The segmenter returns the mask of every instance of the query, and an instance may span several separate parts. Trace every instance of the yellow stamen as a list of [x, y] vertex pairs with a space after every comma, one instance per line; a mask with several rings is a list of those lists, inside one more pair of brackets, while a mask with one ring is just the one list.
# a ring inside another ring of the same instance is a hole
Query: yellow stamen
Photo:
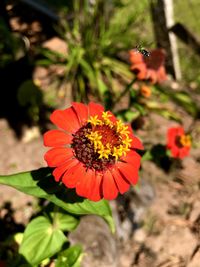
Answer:
[[98, 119], [98, 115], [97, 115], [93, 117], [91, 115], [90, 118], [88, 121], [89, 122], [93, 125], [96, 126], [97, 125], [101, 125], [101, 120]]
[[191, 147], [191, 137], [188, 135], [184, 135], [180, 136], [180, 141], [181, 145], [188, 147]]
[[103, 118], [105, 124], [108, 125], [112, 123], [109, 118], [110, 117], [112, 117], [112, 115], [107, 112], [103, 112], [102, 114], [102, 118]]
[[106, 146], [104, 146], [101, 144], [98, 149], [98, 153], [100, 154], [99, 158], [103, 158], [103, 157], [107, 159], [108, 159], [109, 156], [111, 152], [111, 148], [110, 150], [109, 144], [106, 144]]
[[[85, 136], [93, 143], [95, 152], [99, 153], [99, 158], [103, 158], [108, 159], [109, 157], [110, 156], [115, 158], [115, 160], [118, 160], [121, 156], [125, 156], [128, 151], [130, 150], [132, 139], [128, 138], [130, 133], [128, 127], [129, 126], [124, 125], [121, 120], [117, 120], [116, 122], [112, 122], [109, 118], [113, 116], [107, 112], [102, 112], [102, 119], [100, 120], [97, 115], [93, 117], [92, 117], [87, 121], [90, 122], [94, 128], [95, 129]], [[109, 129], [114, 132], [118, 136], [118, 140], [116, 145], [112, 143], [112, 145], [107, 141], [103, 140], [102, 133], [98, 132], [98, 128], [94, 127], [99, 126], [105, 127], [104, 126], [111, 128]]]
[[101, 142], [102, 136], [97, 132], [92, 132], [88, 135], [86, 136], [93, 142], [95, 150], [97, 150], [99, 146], [101, 146], [102, 143]]

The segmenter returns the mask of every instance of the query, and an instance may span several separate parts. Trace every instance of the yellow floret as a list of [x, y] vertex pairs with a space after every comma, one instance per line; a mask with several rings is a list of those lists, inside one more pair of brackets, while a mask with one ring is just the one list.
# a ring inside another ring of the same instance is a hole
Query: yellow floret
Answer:
[[129, 133], [128, 126], [124, 125], [122, 121], [120, 120], [119, 119], [116, 123], [116, 128], [117, 132], [121, 134], [128, 135]]
[[101, 125], [102, 123], [102, 121], [98, 119], [98, 115], [94, 116], [90, 116], [90, 119], [88, 119], [88, 123], [89, 121], [92, 125], [96, 126], [97, 125]]
[[184, 146], [190, 147], [191, 145], [191, 137], [188, 135], [182, 135], [180, 138], [180, 143]]
[[103, 158], [108, 159], [110, 155], [116, 159], [114, 160], [118, 160], [121, 156], [125, 156], [128, 151], [130, 150], [132, 139], [128, 138], [130, 133], [128, 127], [129, 126], [124, 125], [121, 120], [116, 121], [116, 123], [113, 123], [109, 118], [113, 116], [107, 112], [102, 112], [102, 120], [98, 119], [97, 115], [92, 117], [92, 115], [88, 121], [89, 122], [94, 126], [108, 125], [114, 132], [115, 130], [118, 135], [119, 141], [121, 144], [116, 145], [112, 145], [109, 143], [103, 144], [102, 142], [102, 138], [101, 134], [97, 131], [91, 131], [91, 133], [87, 134], [86, 137], [93, 143], [95, 152], [99, 153], [99, 158]]
[[102, 143], [101, 147], [100, 145], [97, 152], [100, 154], [99, 158], [103, 158], [103, 157], [107, 159], [108, 159], [108, 158], [111, 153], [110, 145], [108, 144], [107, 143], [105, 147]]
[[112, 125], [112, 123], [110, 119], [108, 118], [113, 116], [107, 112], [103, 112], [102, 114], [102, 118], [103, 118], [105, 124], [108, 125]]
[[102, 143], [101, 141], [102, 137], [96, 130], [96, 132], [92, 132], [89, 134], [85, 136], [94, 144], [94, 147], [96, 151], [100, 145], [101, 147]]

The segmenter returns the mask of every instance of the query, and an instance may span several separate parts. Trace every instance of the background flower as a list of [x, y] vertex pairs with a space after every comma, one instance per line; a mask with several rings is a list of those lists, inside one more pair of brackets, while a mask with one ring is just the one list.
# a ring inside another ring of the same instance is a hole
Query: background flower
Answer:
[[149, 98], [151, 95], [151, 88], [150, 87], [146, 85], [142, 85], [140, 88], [140, 94], [144, 97]]
[[50, 117], [51, 120], [60, 130], [50, 130], [44, 134], [44, 146], [52, 147], [44, 156], [48, 166], [56, 168], [52, 171], [56, 181], [61, 181], [69, 188], [76, 188], [77, 194], [90, 200], [97, 201], [103, 198], [110, 200], [116, 198], [119, 192], [122, 194], [128, 190], [131, 184], [136, 184], [138, 180], [138, 171], [140, 167], [140, 156], [134, 149], [144, 149], [139, 139], [133, 135], [130, 125], [125, 125], [110, 112], [105, 112], [102, 106], [91, 102], [88, 106], [81, 103], [73, 102], [71, 107], [64, 110], [55, 110]]
[[144, 56], [133, 49], [129, 52], [131, 65], [131, 70], [137, 75], [137, 79], [142, 80], [149, 80], [152, 84], [164, 82], [167, 78], [167, 77], [164, 65], [165, 59], [165, 52], [161, 49], [155, 49], [150, 52], [150, 56], [148, 57]]
[[188, 155], [191, 147], [191, 139], [189, 135], [185, 135], [184, 130], [182, 127], [173, 127], [168, 129], [167, 138], [167, 147], [171, 152], [173, 157], [176, 158], [183, 158]]

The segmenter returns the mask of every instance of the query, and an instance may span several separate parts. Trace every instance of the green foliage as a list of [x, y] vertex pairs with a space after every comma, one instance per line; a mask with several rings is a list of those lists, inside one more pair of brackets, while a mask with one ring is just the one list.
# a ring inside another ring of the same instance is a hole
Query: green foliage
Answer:
[[182, 91], [174, 91], [173, 89], [169, 88], [162, 88], [161, 86], [157, 86], [157, 88], [160, 92], [168, 97], [174, 102], [180, 106], [187, 112], [194, 117], [195, 117], [198, 115], [199, 109], [197, 105], [188, 92]]
[[133, 111], [129, 109], [130, 110], [124, 109], [126, 110], [121, 110], [118, 112], [117, 113], [117, 117], [123, 121], [131, 122], [132, 121], [139, 117], [141, 114], [140, 115], [139, 111]]
[[139, 20], [139, 15], [143, 12], [145, 7], [144, 2], [137, 4], [137, 10], [131, 1], [106, 1], [98, 0], [92, 5], [86, 0], [82, 1], [73, 1], [73, 5], [67, 14], [70, 19], [63, 19], [60, 27], [57, 29], [62, 37], [66, 42], [68, 50], [67, 55], [61, 55], [56, 52], [49, 51], [46, 49], [41, 50], [45, 58], [37, 62], [44, 65], [53, 64], [65, 64], [66, 68], [65, 78], [71, 82], [71, 86], [75, 95], [76, 100], [87, 100], [87, 94], [91, 93], [103, 100], [105, 96], [109, 92], [114, 93], [112, 81], [114, 77], [119, 77], [124, 82], [132, 78], [128, 65], [124, 63], [120, 53], [129, 50], [135, 46], [134, 41], [136, 37], [134, 29]]
[[45, 259], [52, 256], [61, 250], [62, 246], [67, 240], [64, 234], [59, 227], [59, 224], [51, 223], [48, 218], [43, 216], [39, 216], [31, 221], [28, 225], [24, 233], [24, 236], [20, 248], [19, 253], [24, 256], [29, 263], [34, 266], [38, 264]]
[[58, 257], [56, 261], [55, 267], [80, 267], [80, 263], [83, 255], [81, 246], [77, 245], [75, 246], [73, 246], [65, 250], [60, 253], [59, 253]]
[[[51, 257], [62, 250], [63, 245], [67, 242], [67, 238], [65, 233], [62, 231], [72, 231], [78, 226], [79, 220], [63, 211], [55, 209], [54, 213], [47, 214], [44, 216], [39, 216], [32, 220], [28, 225], [24, 233], [22, 242], [20, 246], [19, 252], [32, 266], [37, 265], [41, 262]], [[76, 246], [73, 248], [71, 248], [61, 253], [58, 258], [58, 263], [60, 260], [60, 265], [57, 266], [62, 266], [61, 263], [63, 263], [63, 257], [66, 259], [64, 260], [72, 265], [68, 266], [77, 266], [70, 263], [74, 263], [72, 262], [77, 263], [81, 258], [80, 256], [81, 250], [80, 246]]]
[[0, 18], [0, 34], [1, 32], [0, 39], [0, 58], [1, 56], [0, 64], [0, 68], [2, 68], [13, 61], [17, 60], [25, 55], [26, 51], [25, 43], [21, 36], [19, 34], [11, 32], [11, 31], [6, 24], [2, 18]]
[[78, 197], [73, 190], [68, 190], [63, 186], [56, 183], [51, 175], [51, 170], [47, 168], [43, 168], [32, 172], [26, 172], [5, 176], [0, 176], [0, 184], [8, 185], [15, 188], [20, 191], [33, 196], [46, 199], [60, 207], [66, 211], [73, 214], [80, 215], [93, 214], [98, 215], [104, 218], [109, 225], [112, 231], [114, 232], [114, 223], [112, 217], [111, 210], [107, 201], [103, 200], [98, 202], [94, 202]]
[[101, 216], [109, 225], [113, 233], [115, 229], [110, 208], [108, 202], [104, 200], [97, 202], [93, 202], [80, 197], [75, 194], [74, 190], [70, 190], [54, 181], [49, 168], [43, 168], [35, 171], [21, 173], [5, 176], [0, 176], [0, 184], [11, 186], [24, 193], [40, 198], [43, 198], [56, 205], [49, 205], [41, 210], [44, 214], [44, 216], [39, 216], [33, 219], [27, 226], [23, 235], [23, 239], [20, 238], [17, 243], [20, 243], [19, 255], [13, 259], [11, 267], [21, 266], [28, 267], [32, 266], [36, 267], [42, 262], [48, 262], [52, 257], [56, 257], [56, 267], [62, 267], [66, 266], [71, 267], [79, 267], [82, 257], [82, 250], [79, 246], [69, 247], [67, 250], [64, 246], [68, 244], [67, 239], [66, 232], [70, 232], [74, 230], [79, 223], [79, 215], [93, 214]]
[[0, 30], [1, 34], [0, 41], [0, 54], [1, 56], [0, 67], [3, 67], [14, 59], [13, 51], [12, 50], [13, 38], [10, 31], [6, 25], [3, 19], [1, 17], [0, 19]]
[[57, 210], [51, 213], [50, 214], [50, 218], [54, 225], [56, 225], [57, 228], [63, 231], [70, 231], [74, 230], [77, 226], [79, 222], [79, 220], [75, 218], [75, 217], [68, 214], [63, 210]]

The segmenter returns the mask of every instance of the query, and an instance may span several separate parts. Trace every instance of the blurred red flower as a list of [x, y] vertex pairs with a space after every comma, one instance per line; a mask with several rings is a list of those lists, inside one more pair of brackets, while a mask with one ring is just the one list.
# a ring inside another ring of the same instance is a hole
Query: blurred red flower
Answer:
[[171, 152], [173, 157], [176, 158], [183, 158], [188, 155], [191, 147], [191, 139], [189, 135], [185, 135], [184, 130], [182, 127], [173, 127], [169, 129], [168, 128], [167, 139], [167, 147]]
[[134, 49], [129, 52], [131, 65], [131, 70], [137, 75], [137, 79], [140, 80], [148, 80], [153, 84], [157, 83], [161, 83], [167, 79], [167, 77], [164, 65], [165, 59], [165, 52], [161, 49], [155, 49], [151, 51], [150, 56], [145, 56], [140, 53], [139, 53]]
[[67, 188], [76, 188], [76, 193], [93, 201], [98, 201], [103, 198], [110, 200], [116, 198], [119, 192], [122, 194], [128, 190], [131, 184], [136, 184], [138, 180], [138, 171], [140, 167], [140, 160], [141, 158], [135, 149], [143, 149], [143, 146], [138, 138], [133, 135], [130, 125], [124, 125], [121, 121], [116, 119], [114, 115], [109, 111], [105, 112], [102, 106], [91, 102], [88, 106], [81, 103], [73, 102], [71, 107], [64, 110], [55, 110], [50, 117], [51, 120], [60, 130], [50, 130], [44, 134], [44, 145], [52, 148], [46, 152], [44, 157], [49, 167], [54, 167], [53, 176], [57, 182], [61, 181]]

